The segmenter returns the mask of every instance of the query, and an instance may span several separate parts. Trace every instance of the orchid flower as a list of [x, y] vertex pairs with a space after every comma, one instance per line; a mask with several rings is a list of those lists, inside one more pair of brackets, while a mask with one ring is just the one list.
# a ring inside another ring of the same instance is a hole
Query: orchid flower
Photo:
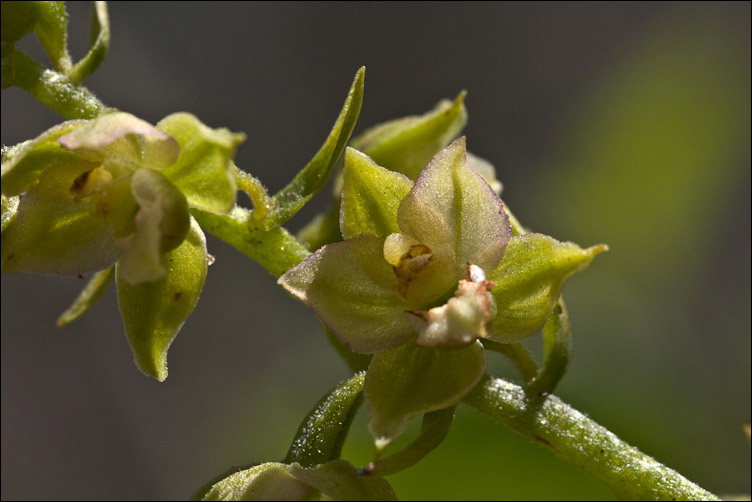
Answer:
[[[420, 174], [414, 184], [404, 175], [384, 169], [363, 153], [350, 148], [346, 152], [340, 223], [344, 241], [325, 246], [278, 279], [281, 286], [313, 308], [321, 320], [350, 351], [373, 355], [366, 378], [365, 397], [373, 416], [369, 427], [380, 449], [400, 434], [409, 418], [454, 405], [476, 385], [487, 368], [482, 339], [486, 338], [503, 343], [524, 339], [540, 329], [550, 314], [566, 277], [587, 265], [603, 247], [586, 249], [536, 234], [513, 238], [508, 216], [498, 195], [478, 173], [468, 166], [464, 136], [440, 151]], [[530, 257], [531, 252], [543, 252], [537, 260]], [[512, 250], [510, 262], [503, 259]]]

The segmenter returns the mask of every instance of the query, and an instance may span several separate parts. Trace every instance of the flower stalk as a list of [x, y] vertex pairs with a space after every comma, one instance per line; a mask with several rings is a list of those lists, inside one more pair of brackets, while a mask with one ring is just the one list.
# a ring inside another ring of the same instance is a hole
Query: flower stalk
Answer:
[[553, 395], [529, 397], [523, 388], [499, 378], [487, 376], [464, 398], [464, 402], [502, 424], [545, 446], [564, 459], [574, 464], [605, 483], [623, 500], [721, 500], [717, 496], [693, 483], [675, 471], [669, 468], [620, 439], [616, 435]]

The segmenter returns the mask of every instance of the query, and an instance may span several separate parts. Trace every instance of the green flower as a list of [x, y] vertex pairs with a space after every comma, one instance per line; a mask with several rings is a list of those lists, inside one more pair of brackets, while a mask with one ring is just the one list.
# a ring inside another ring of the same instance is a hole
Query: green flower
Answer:
[[[468, 166], [464, 136], [439, 152], [413, 183], [405, 176], [382, 168], [366, 155], [351, 148], [346, 152], [340, 223], [344, 241], [325, 246], [282, 276], [278, 283], [313, 308], [327, 327], [353, 352], [373, 354], [366, 378], [365, 397], [373, 416], [368, 425], [380, 448], [400, 434], [409, 418], [454, 405], [475, 386], [485, 372], [486, 360], [480, 338], [509, 343], [531, 335], [540, 329], [551, 312], [566, 277], [585, 266], [601, 248], [584, 249], [535, 234], [512, 238], [512, 229], [500, 198], [484, 179]], [[540, 259], [528, 255], [542, 251]]]
[[[113, 111], [90, 121], [71, 121], [55, 126], [38, 137], [4, 152], [2, 164], [2, 195], [11, 197], [20, 195], [20, 201], [9, 224], [3, 228], [1, 259], [2, 272], [85, 274], [115, 266], [119, 300], [127, 335], [138, 366], [146, 373], [162, 380], [166, 377], [166, 351], [180, 327], [195, 306], [204, 282], [209, 258], [203, 233], [190, 214], [191, 207], [219, 213], [227, 212], [234, 206], [236, 190], [232, 158], [243, 136], [223, 129], [211, 130], [191, 115], [183, 113], [170, 115], [155, 127], [129, 114]], [[110, 282], [97, 275], [95, 283], [104, 287]]]

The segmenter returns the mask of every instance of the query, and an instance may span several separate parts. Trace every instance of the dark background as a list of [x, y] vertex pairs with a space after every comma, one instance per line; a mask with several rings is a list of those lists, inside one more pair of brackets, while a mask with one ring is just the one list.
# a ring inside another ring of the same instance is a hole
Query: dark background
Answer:
[[[438, 101], [468, 89], [468, 148], [494, 163], [505, 188], [502, 197], [527, 227], [587, 246], [605, 241], [612, 249], [568, 285], [566, 294], [574, 327], [575, 358], [557, 394], [634, 445], [717, 494], [750, 493], [750, 451], [741, 429], [750, 419], [750, 3], [183, 3], [111, 3], [112, 43], [108, 58], [86, 84], [105, 102], [154, 123], [171, 112], [189, 110], [207, 124], [245, 132], [248, 137], [237, 153], [237, 164], [277, 191], [313, 156], [330, 129], [358, 66], [367, 66], [365, 99], [356, 132], [379, 122], [428, 110]], [[53, 323], [85, 283], [77, 278], [2, 275], [2, 499], [183, 499], [212, 477], [234, 465], [281, 459], [302, 417], [321, 395], [349, 374], [325, 340], [312, 313], [277, 287], [271, 275], [213, 237], [208, 248], [215, 256], [201, 301], [169, 352], [170, 376], [162, 385], [142, 375], [133, 365], [112, 290], [82, 319], [59, 331]], [[400, 499], [596, 499], [613, 496], [601, 483], [463, 405], [447, 441], [416, 467], [390, 478]], [[16, 88], [2, 92], [2, 144], [15, 144], [62, 120]], [[345, 458], [360, 466], [373, 453], [362, 411], [345, 448]], [[88, 3], [69, 4], [72, 53], [83, 56], [88, 32]], [[295, 230], [330, 201], [327, 190], [289, 224]], [[514, 370], [492, 356], [490, 370], [515, 380]], [[31, 36], [21, 44], [34, 55], [41, 52]]]

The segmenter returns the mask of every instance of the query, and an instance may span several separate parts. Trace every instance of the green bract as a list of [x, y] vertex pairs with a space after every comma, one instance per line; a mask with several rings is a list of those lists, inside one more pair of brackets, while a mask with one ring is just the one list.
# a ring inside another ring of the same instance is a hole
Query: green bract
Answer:
[[[121, 312], [137, 364], [144, 372], [162, 381], [167, 375], [165, 359], [168, 346], [196, 303], [204, 281], [208, 259], [203, 234], [189, 212], [192, 208], [225, 214], [234, 206], [236, 186], [232, 156], [244, 135], [207, 127], [190, 114], [180, 113], [168, 116], [155, 127], [127, 113], [111, 112], [89, 121], [71, 121], [55, 126], [38, 137], [4, 152], [2, 166], [2, 197], [21, 195], [14, 217], [4, 208], [1, 261], [3, 272], [26, 272], [62, 274], [85, 274], [108, 268], [115, 264]], [[84, 298], [71, 315], [74, 319], [94, 302]], [[86, 289], [86, 298], [96, 298], [101, 292], [99, 286]]]
[[[561, 244], [549, 237], [532, 235], [511, 240], [512, 230], [502, 203], [493, 189], [469, 165], [463, 136], [438, 153], [413, 183], [404, 175], [387, 170], [362, 153], [350, 148], [346, 153], [340, 224], [344, 241], [325, 246], [280, 278], [279, 284], [311, 306], [338, 339], [356, 353], [375, 353], [366, 376], [365, 397], [373, 416], [369, 426], [380, 448], [400, 434], [409, 418], [454, 405], [475, 386], [485, 371], [486, 363], [480, 337], [502, 342], [518, 340], [537, 332], [550, 314], [565, 279], [588, 263], [601, 247], [584, 251], [572, 244]], [[538, 243], [541, 238], [550, 245], [531, 248], [519, 245], [517, 241]]]

